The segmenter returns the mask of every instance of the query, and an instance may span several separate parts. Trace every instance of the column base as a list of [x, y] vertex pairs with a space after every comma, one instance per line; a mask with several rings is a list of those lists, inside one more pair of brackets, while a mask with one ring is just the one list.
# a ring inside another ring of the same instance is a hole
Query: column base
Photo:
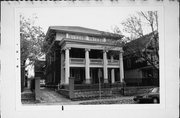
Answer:
[[85, 82], [85, 84], [91, 84], [91, 80], [90, 79], [86, 79]]
[[108, 83], [108, 79], [104, 78], [104, 83]]

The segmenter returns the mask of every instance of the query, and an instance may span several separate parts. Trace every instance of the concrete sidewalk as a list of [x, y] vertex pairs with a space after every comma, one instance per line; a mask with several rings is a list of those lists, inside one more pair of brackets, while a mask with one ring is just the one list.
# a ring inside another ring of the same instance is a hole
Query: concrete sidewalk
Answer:
[[66, 98], [55, 91], [45, 88], [41, 88], [40, 93], [40, 99], [41, 103], [49, 103], [47, 104], [56, 103], [62, 103], [71, 102], [71, 100]]

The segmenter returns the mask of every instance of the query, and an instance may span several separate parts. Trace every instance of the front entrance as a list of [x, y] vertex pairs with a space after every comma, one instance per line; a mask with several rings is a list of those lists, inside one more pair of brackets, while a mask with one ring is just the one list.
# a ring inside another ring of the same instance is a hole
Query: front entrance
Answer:
[[[75, 78], [74, 83], [77, 84], [85, 84], [85, 68], [83, 67], [71, 67], [70, 70], [70, 76]], [[90, 78], [91, 84], [98, 84], [99, 82], [99, 77], [102, 84], [103, 82], [104, 84], [104, 79], [103, 68], [90, 68]], [[114, 82], [120, 81], [119, 69], [118, 68], [114, 68]], [[112, 68], [108, 68], [108, 83], [112, 83], [112, 81], [111, 72]]]
[[99, 83], [99, 76], [100, 78], [101, 83], [103, 83], [103, 69], [101, 68], [91, 68], [90, 71], [91, 82], [92, 84], [96, 84]]
[[85, 80], [85, 68], [79, 67], [72, 67], [74, 68], [70, 68], [70, 76], [75, 78], [74, 83], [75, 84], [83, 84], [83, 83]]

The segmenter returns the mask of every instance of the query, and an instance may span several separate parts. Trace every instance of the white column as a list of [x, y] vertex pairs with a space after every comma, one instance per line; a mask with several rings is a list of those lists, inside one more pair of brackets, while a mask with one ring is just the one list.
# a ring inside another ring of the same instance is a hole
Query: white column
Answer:
[[[53, 81], [55, 84], [56, 80], [56, 72], [54, 68], [53, 73]], [[53, 58], [52, 62], [53, 60], [53, 66], [57, 66], [55, 64], [56, 52], [54, 52]]]
[[65, 75], [64, 68], [64, 51], [61, 51], [61, 80], [60, 84], [64, 84], [65, 80], [65, 78], [64, 73]]
[[[115, 74], [114, 69], [111, 69], [111, 82], [114, 83], [115, 83]], [[112, 55], [111, 58], [111, 62], [115, 61], [114, 60]]]
[[90, 84], [91, 83], [90, 80], [90, 74], [89, 61], [89, 53], [90, 49], [85, 49], [85, 71], [86, 77], [85, 75], [86, 83], [86, 84]]
[[115, 83], [115, 76], [114, 69], [111, 69], [111, 82], [114, 83]]
[[66, 38], [69, 38], [69, 34], [67, 32], [66, 34]]
[[69, 69], [70, 71], [69, 66], [69, 52], [70, 48], [66, 48], [65, 51], [65, 83], [63, 84], [69, 84], [69, 79], [70, 73]]
[[108, 83], [108, 77], [107, 64], [107, 50], [104, 50], [103, 53], [103, 59], [104, 67], [103, 65], [104, 77], [104, 83]]
[[111, 58], [110, 56], [111, 60], [112, 63], [114, 60], [113, 56], [111, 54]]
[[120, 66], [119, 64], [120, 69], [119, 67], [120, 71], [120, 82], [123, 82], [124, 76], [124, 72], [123, 59], [123, 51], [120, 51], [119, 58], [119, 62]]

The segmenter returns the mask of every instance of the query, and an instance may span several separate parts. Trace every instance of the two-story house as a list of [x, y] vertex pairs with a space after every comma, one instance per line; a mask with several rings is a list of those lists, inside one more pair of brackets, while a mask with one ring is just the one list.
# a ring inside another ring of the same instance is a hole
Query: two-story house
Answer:
[[149, 34], [143, 36], [128, 43], [123, 47], [124, 51], [123, 60], [124, 58], [125, 81], [127, 83], [125, 84], [134, 86], [135, 85], [151, 86], [156, 85], [154, 86], [159, 86], [159, 41], [158, 34], [156, 31]]
[[[75, 26], [50, 26], [47, 32], [46, 36], [46, 40], [50, 46], [47, 53], [46, 58], [46, 84], [50, 86], [53, 85], [69, 85], [69, 77], [75, 77], [74, 84], [95, 84], [99, 83], [98, 77], [100, 78], [102, 83], [110, 83], [112, 84], [118, 82], [122, 82], [124, 78], [123, 57], [123, 50], [121, 46], [118, 46], [112, 42], [114, 42], [122, 38], [124, 36], [120, 35], [101, 31], [93, 29]], [[112, 52], [118, 53], [118, 57], [113, 55]]]

